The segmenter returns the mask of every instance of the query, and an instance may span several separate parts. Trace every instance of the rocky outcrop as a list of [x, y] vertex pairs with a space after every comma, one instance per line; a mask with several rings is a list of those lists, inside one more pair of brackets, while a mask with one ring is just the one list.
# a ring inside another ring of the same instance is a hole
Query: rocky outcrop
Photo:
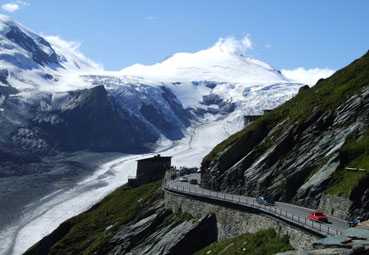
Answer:
[[[342, 218], [346, 218], [350, 215], [360, 215], [364, 217], [369, 217], [369, 187], [367, 183], [368, 174], [358, 177], [349, 176], [345, 171], [345, 167], [359, 165], [366, 152], [362, 144], [368, 140], [369, 106], [369, 70], [369, 52], [363, 57], [334, 75], [330, 79], [322, 80], [313, 88], [301, 90], [297, 96], [277, 109], [259, 119], [254, 123], [218, 146], [204, 160], [202, 164], [202, 184], [205, 188], [253, 196], [267, 193], [276, 200], [296, 203], [311, 208], [332, 208], [327, 212]], [[331, 194], [343, 197], [343, 200], [351, 200], [342, 205], [339, 213], [333, 211], [334, 203], [327, 204], [328, 200], [321, 194]], [[333, 89], [338, 94], [346, 91], [339, 100], [329, 96]], [[357, 81], [358, 76], [366, 78]], [[349, 181], [351, 186], [345, 187]], [[342, 179], [349, 179], [346, 183]], [[219, 148], [223, 149], [216, 153]]]
[[303, 254], [308, 255], [364, 255], [369, 254], [369, 229], [359, 226], [355, 228], [350, 228], [344, 231], [341, 236], [329, 236], [323, 239], [316, 241], [313, 245], [314, 249], [307, 251], [301, 251], [301, 250], [279, 253], [276, 255], [299, 255]]
[[122, 119], [122, 108], [119, 113], [113, 107], [103, 86], [98, 86], [93, 88], [69, 92], [56, 98], [47, 93], [40, 93], [37, 98], [22, 99], [16, 96], [10, 98], [5, 91], [2, 101], [0, 115], [1, 124], [4, 131], [0, 136], [0, 147], [41, 156], [51, 154], [57, 151], [76, 151], [85, 150], [99, 152], [145, 152], [149, 150], [144, 144], [152, 143], [158, 138], [151, 133], [146, 125], [133, 117], [128, 119]]
[[[169, 224], [163, 224], [166, 217], [170, 216], [172, 212], [164, 207], [163, 200], [156, 203], [144, 213], [133, 221], [120, 227], [109, 242], [109, 246], [106, 250], [106, 254], [191, 254], [196, 251], [216, 240], [216, 229], [215, 218], [211, 215], [186, 221], [179, 217]], [[107, 236], [109, 233], [109, 226], [106, 231]]]

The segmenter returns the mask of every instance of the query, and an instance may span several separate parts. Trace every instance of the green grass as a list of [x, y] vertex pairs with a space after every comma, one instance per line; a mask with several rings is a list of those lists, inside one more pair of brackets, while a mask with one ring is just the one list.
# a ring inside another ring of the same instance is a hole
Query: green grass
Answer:
[[183, 212], [179, 210], [169, 215], [165, 218], [163, 222], [163, 226], [167, 226], [171, 224], [176, 221], [181, 219], [185, 221], [188, 221], [195, 218], [190, 214], [186, 212]]
[[362, 180], [368, 177], [369, 175], [368, 173], [347, 171], [348, 170], [340, 169], [334, 175], [335, 180], [338, 182], [323, 192], [327, 194], [342, 196], [345, 197], [349, 197], [350, 194], [353, 188]]
[[335, 172], [333, 179], [333, 185], [323, 192], [330, 194], [342, 196], [349, 197], [350, 193], [355, 186], [361, 181], [369, 177], [369, 138], [368, 136], [369, 132], [368, 128], [360, 137], [356, 134], [352, 136], [346, 141], [345, 145], [341, 148], [340, 152], [346, 167], [364, 169], [368, 172], [350, 171], [344, 169], [346, 168], [342, 168]]
[[[153, 183], [148, 184], [132, 189], [128, 189], [124, 186], [118, 189], [106, 197], [100, 202], [84, 213], [70, 219], [66, 222], [73, 226], [67, 234], [60, 240], [51, 246], [50, 254], [62, 254], [66, 255], [73, 254], [99, 254], [108, 243], [111, 237], [116, 231], [119, 226], [131, 220], [144, 208], [148, 207], [155, 200], [163, 198], [163, 192], [161, 189], [161, 180]], [[26, 251], [30, 254], [37, 254], [32, 251], [38, 244]], [[111, 229], [107, 232], [104, 230], [111, 225]]]
[[278, 237], [273, 229], [266, 229], [258, 232], [254, 234], [243, 234], [234, 238], [226, 240], [213, 243], [201, 250], [195, 253], [197, 255], [206, 255], [210, 254], [213, 255], [217, 254], [232, 255], [240, 254], [253, 255], [268, 255], [275, 254], [279, 252], [283, 252], [289, 250], [293, 250], [293, 247], [290, 245], [288, 236]]

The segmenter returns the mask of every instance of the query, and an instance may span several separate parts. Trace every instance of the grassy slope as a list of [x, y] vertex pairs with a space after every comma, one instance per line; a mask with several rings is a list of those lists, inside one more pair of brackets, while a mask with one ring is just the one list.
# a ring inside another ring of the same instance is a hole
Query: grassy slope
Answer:
[[283, 237], [278, 237], [273, 229], [266, 229], [258, 232], [254, 234], [243, 234], [234, 238], [222, 241], [216, 242], [195, 253], [196, 255], [219, 254], [235, 255], [237, 254], [260, 255], [264, 255], [275, 254], [279, 252], [283, 252], [289, 250], [293, 250], [293, 247], [289, 244], [289, 240], [287, 236]]
[[[247, 133], [266, 125], [270, 129], [275, 126], [283, 120], [288, 120], [287, 124], [301, 123], [314, 112], [322, 111], [330, 109], [334, 112], [337, 107], [352, 96], [359, 93], [362, 88], [369, 85], [369, 51], [364, 56], [356, 60], [348, 66], [338, 71], [329, 78], [324, 80], [320, 80], [315, 86], [310, 89], [303, 91], [293, 98], [269, 113], [263, 116], [253, 123], [216, 146], [202, 161], [202, 167], [207, 168], [216, 158], [217, 154], [223, 151], [229, 146], [236, 142]], [[354, 137], [349, 141], [345, 145], [341, 152], [346, 156], [346, 162], [347, 166], [354, 167], [369, 168], [369, 152], [367, 149], [369, 145], [369, 127], [359, 141]], [[335, 174], [336, 184], [326, 192], [346, 196], [347, 196], [357, 182], [364, 178], [368, 178], [368, 174], [361, 174], [353, 175], [342, 169]], [[260, 155], [270, 146], [273, 144], [273, 139], [269, 139], [268, 143], [260, 144], [256, 148]]]
[[[148, 206], [153, 201], [157, 199], [163, 198], [163, 192], [160, 187], [161, 181], [148, 184], [132, 189], [127, 189], [124, 185], [106, 197], [100, 202], [87, 211], [64, 222], [61, 226], [67, 226], [67, 232], [54, 242], [50, 250], [50, 254], [90, 254], [102, 252], [104, 247], [108, 242], [115, 231], [119, 226], [131, 220], [143, 209]], [[29, 249], [25, 254], [46, 254], [40, 253], [38, 249], [43, 245], [41, 241]], [[112, 226], [109, 234], [105, 234], [105, 228]]]

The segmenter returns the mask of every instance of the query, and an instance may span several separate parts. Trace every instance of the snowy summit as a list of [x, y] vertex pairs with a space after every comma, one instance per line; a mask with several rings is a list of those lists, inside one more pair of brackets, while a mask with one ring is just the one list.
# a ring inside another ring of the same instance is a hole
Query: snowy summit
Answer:
[[135, 76], [144, 76], [163, 79], [164, 78], [181, 81], [204, 80], [219, 82], [242, 83], [246, 84], [259, 83], [268, 83], [289, 82], [281, 73], [269, 65], [261, 61], [245, 56], [230, 43], [231, 39], [220, 39], [213, 47], [193, 53], [177, 53], [151, 66], [147, 66], [136, 64], [120, 71], [121, 74]]

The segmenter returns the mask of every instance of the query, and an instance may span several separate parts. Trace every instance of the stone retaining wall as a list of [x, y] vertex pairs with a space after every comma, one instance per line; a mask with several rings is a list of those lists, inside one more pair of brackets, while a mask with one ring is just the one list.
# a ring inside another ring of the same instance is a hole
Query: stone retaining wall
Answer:
[[345, 219], [347, 220], [349, 216], [349, 210], [352, 204], [352, 201], [347, 198], [341, 197], [334, 195], [326, 194], [322, 194], [318, 207], [319, 210], [321, 210], [327, 214], [341, 219]]
[[180, 210], [191, 214], [196, 217], [201, 217], [210, 213], [214, 213], [217, 221], [218, 240], [223, 240], [234, 237], [244, 233], [254, 233], [260, 230], [270, 228], [274, 228], [276, 232], [279, 236], [288, 235], [290, 238], [290, 243], [294, 248], [307, 250], [312, 249], [312, 243], [319, 239], [299, 229], [291, 227], [276, 220], [259, 214], [254, 209], [246, 210], [248, 209], [243, 210], [222, 206], [204, 201], [202, 201], [192, 198], [167, 192], [165, 192], [165, 204], [168, 209], [172, 209], [174, 211]]

